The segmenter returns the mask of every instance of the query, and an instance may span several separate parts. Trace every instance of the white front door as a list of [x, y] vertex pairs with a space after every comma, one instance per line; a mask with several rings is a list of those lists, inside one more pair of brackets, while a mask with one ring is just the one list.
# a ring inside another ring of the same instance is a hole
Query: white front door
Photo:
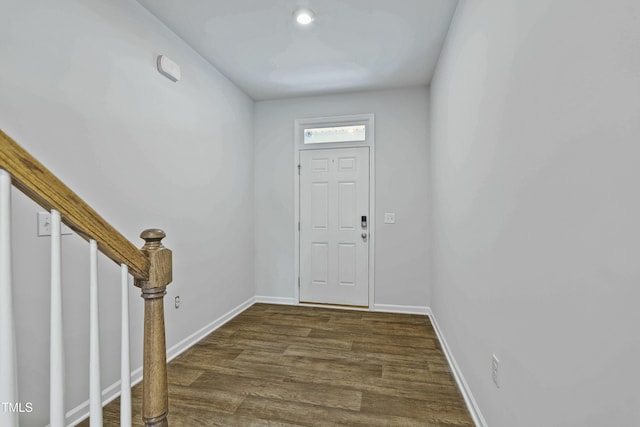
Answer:
[[300, 301], [359, 306], [368, 306], [369, 273], [369, 147], [301, 150], [300, 153]]

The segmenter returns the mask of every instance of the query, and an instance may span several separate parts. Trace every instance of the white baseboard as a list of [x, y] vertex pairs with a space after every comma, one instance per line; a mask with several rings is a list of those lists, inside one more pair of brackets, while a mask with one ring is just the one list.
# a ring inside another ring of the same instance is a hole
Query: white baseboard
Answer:
[[[256, 298], [252, 297], [187, 337], [167, 350], [167, 362], [171, 361], [198, 342], [206, 336], [220, 327], [248, 308], [256, 302]], [[89, 399], [66, 413], [67, 426], [74, 426], [78, 424], [89, 416]], [[120, 387], [121, 381], [119, 380], [102, 391], [102, 401], [103, 407], [120, 396], [121, 392]], [[131, 372], [131, 386], [138, 384], [143, 378], [142, 366]]]
[[473, 396], [469, 387], [445, 339], [433, 313], [428, 306], [427, 312], [435, 331], [452, 372], [465, 401], [467, 407], [471, 415], [474, 422], [477, 427], [487, 427], [487, 423], [483, 416], [477, 403]]
[[275, 297], [269, 296], [255, 296], [255, 302], [258, 303], [276, 304], [285, 305], [298, 305], [294, 298]]
[[374, 311], [393, 313], [414, 314], [427, 315], [429, 310], [428, 306], [412, 306], [400, 305], [378, 304], [374, 304]]

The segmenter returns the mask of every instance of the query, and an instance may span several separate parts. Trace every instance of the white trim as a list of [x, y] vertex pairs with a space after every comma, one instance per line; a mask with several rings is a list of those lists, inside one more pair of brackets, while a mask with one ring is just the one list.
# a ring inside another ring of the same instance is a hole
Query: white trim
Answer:
[[400, 305], [378, 304], [374, 304], [374, 310], [380, 312], [395, 313], [410, 314], [427, 315], [429, 310], [428, 306], [414, 306]]
[[[375, 298], [375, 242], [376, 238], [375, 217], [375, 117], [374, 113], [364, 114], [298, 119], [294, 120], [294, 163], [293, 167], [294, 185], [294, 270], [293, 283], [295, 304], [300, 302], [299, 288], [300, 266], [300, 243], [298, 225], [300, 218], [300, 189], [298, 164], [300, 164], [300, 151], [311, 149], [348, 148], [365, 146], [369, 148], [369, 216], [368, 220], [369, 240], [369, 278], [368, 309], [373, 310]], [[365, 124], [367, 128], [367, 136], [364, 142], [349, 142], [318, 144], [303, 144], [301, 136], [304, 126], [315, 125], [344, 125], [347, 124]]]
[[[182, 353], [194, 345], [206, 336], [220, 327], [244, 311], [255, 303], [257, 297], [251, 297], [251, 298], [237, 306], [176, 344], [167, 350], [167, 363], [174, 359]], [[89, 399], [66, 413], [67, 426], [74, 426], [86, 419], [89, 415]], [[120, 395], [120, 379], [106, 388], [102, 392], [102, 405], [103, 407], [112, 401]], [[138, 384], [142, 379], [142, 366], [131, 372], [131, 386]], [[74, 417], [71, 421], [68, 420]]]
[[277, 297], [269, 296], [255, 296], [255, 303], [275, 304], [280, 305], [298, 305], [294, 298]]
[[427, 312], [447, 360], [456, 381], [458, 387], [462, 394], [465, 402], [474, 422], [477, 427], [487, 427], [487, 424], [473, 395], [470, 388], [465, 380], [461, 370], [456, 361], [450, 348], [447, 343], [441, 330], [430, 307], [427, 307]]

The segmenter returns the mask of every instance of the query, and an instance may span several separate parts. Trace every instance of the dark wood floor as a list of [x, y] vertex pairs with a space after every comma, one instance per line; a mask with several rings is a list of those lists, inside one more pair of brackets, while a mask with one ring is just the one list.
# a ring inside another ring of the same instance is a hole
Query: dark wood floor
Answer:
[[[169, 420], [172, 427], [190, 426], [403, 426], [474, 426], [450, 371], [428, 318], [424, 316], [351, 311], [309, 307], [256, 304], [210, 335], [169, 364]], [[119, 400], [105, 407], [104, 416], [105, 425], [119, 425]], [[134, 425], [140, 425], [141, 384], [132, 391]]]

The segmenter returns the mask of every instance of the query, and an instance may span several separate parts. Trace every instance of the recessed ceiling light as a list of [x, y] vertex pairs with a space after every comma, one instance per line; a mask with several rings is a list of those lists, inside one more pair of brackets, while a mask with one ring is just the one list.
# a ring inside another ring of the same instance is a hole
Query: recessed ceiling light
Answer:
[[307, 8], [299, 8], [294, 11], [293, 15], [297, 23], [301, 25], [309, 25], [314, 21], [315, 17], [315, 13], [311, 10]]

